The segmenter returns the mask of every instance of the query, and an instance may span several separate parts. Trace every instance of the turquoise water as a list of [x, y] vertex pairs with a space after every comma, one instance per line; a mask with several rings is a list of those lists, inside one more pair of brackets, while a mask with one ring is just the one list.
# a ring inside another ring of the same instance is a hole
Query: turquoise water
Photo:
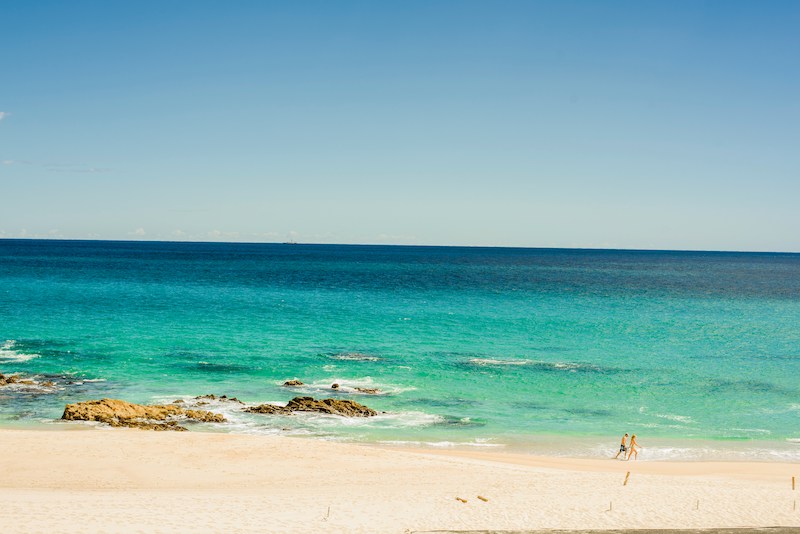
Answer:
[[[56, 387], [0, 387], [0, 425], [54, 424], [66, 403], [108, 396], [138, 402], [166, 401], [209, 393], [232, 395], [248, 403], [283, 402], [298, 394], [351, 398], [387, 413], [371, 419], [356, 420], [319, 416], [276, 417], [244, 414], [226, 404], [212, 405], [228, 414], [230, 424], [194, 427], [198, 430], [297, 435], [361, 441], [531, 449], [552, 447], [575, 454], [594, 455], [616, 443], [621, 432], [636, 432], [654, 457], [681, 456], [694, 444], [713, 451], [736, 451], [761, 457], [800, 458], [800, 255], [774, 254], [361, 246], [157, 243], [0, 240], [0, 373], [17, 372], [55, 381]], [[280, 385], [294, 377], [308, 385], [293, 391]], [[379, 396], [358, 393], [356, 386], [380, 388]], [[333, 382], [343, 384], [339, 393], [329, 389]]]

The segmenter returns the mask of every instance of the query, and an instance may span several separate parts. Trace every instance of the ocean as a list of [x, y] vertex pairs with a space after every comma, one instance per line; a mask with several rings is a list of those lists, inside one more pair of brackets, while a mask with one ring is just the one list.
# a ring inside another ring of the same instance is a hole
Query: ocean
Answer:
[[[340, 245], [128, 242], [0, 239], [0, 372], [32, 376], [39, 384], [0, 387], [0, 426], [64, 428], [78, 423], [58, 422], [66, 403], [108, 397], [143, 403], [164, 402], [207, 394], [234, 396], [248, 404], [285, 402], [297, 395], [354, 399], [384, 413], [372, 418], [352, 419], [314, 414], [271, 416], [243, 413], [238, 407], [212, 401], [207, 408], [224, 412], [229, 423], [191, 425], [191, 430], [293, 436], [420, 447], [470, 447], [586, 457], [612, 456], [623, 432], [635, 433], [644, 448], [640, 459], [743, 459], [800, 461], [800, 254]], [[298, 388], [283, 387], [283, 381], [297, 378], [306, 384]], [[377, 388], [376, 395], [355, 388]]]

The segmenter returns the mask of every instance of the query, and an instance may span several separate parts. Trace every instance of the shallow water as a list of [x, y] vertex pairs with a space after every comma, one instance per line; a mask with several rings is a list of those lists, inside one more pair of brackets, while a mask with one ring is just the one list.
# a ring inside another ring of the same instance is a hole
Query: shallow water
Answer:
[[[326, 438], [447, 446], [499, 447], [592, 456], [613, 448], [622, 432], [638, 433], [651, 458], [694, 457], [698, 450], [751, 457], [800, 459], [800, 275], [800, 255], [773, 254], [301, 245], [158, 243], [0, 240], [0, 373], [18, 372], [55, 381], [54, 387], [0, 388], [0, 424], [39, 424], [58, 419], [65, 403], [107, 396], [139, 402], [163, 401], [209, 393], [233, 395], [249, 403], [286, 402], [295, 394], [352, 398], [387, 413], [376, 418], [357, 420], [318, 416], [273, 417], [228, 410], [229, 424], [203, 430], [318, 436]], [[280, 384], [297, 377], [308, 385], [291, 391]], [[380, 395], [359, 394], [354, 387], [380, 388]]]

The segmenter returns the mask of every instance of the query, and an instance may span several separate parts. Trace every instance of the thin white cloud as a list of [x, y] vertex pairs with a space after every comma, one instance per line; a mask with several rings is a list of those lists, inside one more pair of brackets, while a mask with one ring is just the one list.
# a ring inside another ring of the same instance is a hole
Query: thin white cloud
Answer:
[[8, 114], [9, 113], [0, 111], [0, 121], [2, 121]]
[[145, 230], [144, 229], [140, 227], [127, 234], [129, 235], [139, 237], [145, 236], [146, 234]]

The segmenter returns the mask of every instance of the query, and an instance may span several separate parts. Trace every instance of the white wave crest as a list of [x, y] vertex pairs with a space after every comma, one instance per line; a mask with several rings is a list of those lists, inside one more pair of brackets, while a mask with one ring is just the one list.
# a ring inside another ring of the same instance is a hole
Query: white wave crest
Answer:
[[342, 353], [336, 354], [331, 356], [332, 359], [344, 361], [379, 361], [380, 358], [371, 355], [355, 352], [350, 352], [346, 353]]
[[529, 365], [535, 362], [527, 359], [517, 360], [506, 360], [487, 358], [471, 358], [468, 362], [474, 365], [487, 366], [518, 366]]
[[18, 352], [13, 349], [17, 343], [15, 340], [6, 340], [0, 347], [0, 361], [4, 361], [8, 362], [12, 361], [19, 362], [29, 361], [40, 356], [39, 354], [31, 353], [32, 354]]
[[[343, 393], [355, 395], [381, 396], [398, 394], [416, 390], [414, 386], [405, 386], [388, 383], [376, 382], [372, 377], [368, 376], [357, 378], [335, 377], [316, 381], [300, 386], [292, 387], [293, 391], [311, 394], [320, 394]], [[339, 384], [338, 388], [334, 389], [330, 386], [334, 384]], [[374, 393], [365, 390], [378, 390]], [[282, 382], [276, 382], [276, 384], [282, 384]]]

